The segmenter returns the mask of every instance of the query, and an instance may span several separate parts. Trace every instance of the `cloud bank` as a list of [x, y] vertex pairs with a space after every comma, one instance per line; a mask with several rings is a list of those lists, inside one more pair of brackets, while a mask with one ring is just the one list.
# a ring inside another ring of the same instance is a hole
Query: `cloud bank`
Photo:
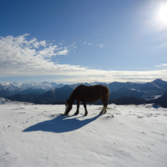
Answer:
[[[52, 44], [48, 43], [44, 40], [45, 41], [39, 41], [35, 38], [28, 40], [25, 38], [30, 34], [25, 34], [17, 37], [9, 36], [0, 38], [0, 77], [11, 76], [34, 76], [53, 75], [72, 76], [62, 79], [62, 82], [88, 82], [99, 81], [103, 82], [122, 81], [149, 81], [157, 78], [161, 78], [167, 81], [167, 75], [166, 77], [167, 70], [147, 71], [108, 71], [93, 69], [86, 67], [81, 67], [80, 65], [76, 66], [67, 64], [59, 64], [51, 60], [56, 56], [67, 55], [70, 51], [68, 46], [64, 47], [60, 45], [62, 47]], [[100, 46], [101, 48], [105, 45], [101, 44]]]

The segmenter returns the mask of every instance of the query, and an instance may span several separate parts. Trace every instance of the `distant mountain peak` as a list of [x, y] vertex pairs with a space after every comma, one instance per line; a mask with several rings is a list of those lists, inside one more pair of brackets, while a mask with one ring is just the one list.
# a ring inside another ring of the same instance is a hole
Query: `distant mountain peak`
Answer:
[[158, 78], [153, 81], [151, 82], [166, 82], [162, 80], [163, 79]]
[[162, 80], [163, 79], [157, 79], [151, 82], [151, 83], [155, 84], [160, 87], [167, 87], [167, 82]]
[[49, 82], [45, 81], [41, 83], [45, 84], [51, 84]]

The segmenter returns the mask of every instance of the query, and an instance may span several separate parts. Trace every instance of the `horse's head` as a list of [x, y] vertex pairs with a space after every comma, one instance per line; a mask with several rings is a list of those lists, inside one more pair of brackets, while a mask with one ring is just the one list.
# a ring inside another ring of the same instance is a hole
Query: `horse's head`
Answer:
[[66, 106], [64, 115], [68, 115], [68, 114], [72, 108], [72, 103], [70, 103], [70, 101], [66, 99], [65, 108]]

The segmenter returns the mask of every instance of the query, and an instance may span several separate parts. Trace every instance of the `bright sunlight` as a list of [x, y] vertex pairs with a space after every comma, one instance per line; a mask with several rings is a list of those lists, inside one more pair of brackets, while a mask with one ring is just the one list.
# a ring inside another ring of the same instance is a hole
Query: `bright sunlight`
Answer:
[[162, 29], [166, 28], [165, 29], [167, 28], [167, 2], [163, 2], [165, 3], [161, 3], [159, 7], [158, 11], [156, 15], [156, 21], [158, 22], [158, 26]]

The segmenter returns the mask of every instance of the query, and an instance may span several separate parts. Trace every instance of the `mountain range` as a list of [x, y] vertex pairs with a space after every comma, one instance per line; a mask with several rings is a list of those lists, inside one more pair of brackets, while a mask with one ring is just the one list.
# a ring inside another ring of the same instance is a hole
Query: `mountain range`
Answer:
[[[65, 103], [65, 101], [76, 87], [81, 84], [81, 83], [73, 84], [74, 85], [68, 85], [45, 82], [39, 84], [35, 83], [25, 83], [21, 84], [15, 83], [7, 83], [9, 84], [0, 83], [0, 97], [4, 97], [14, 101], [19, 101], [30, 102], [38, 104], [49, 104], [47, 103], [56, 104], [60, 104]], [[124, 104], [136, 104], [149, 103], [153, 102], [158, 104], [160, 103], [164, 103], [159, 105], [164, 106], [165, 106], [166, 101], [162, 99], [166, 99], [167, 87], [167, 82], [160, 79], [155, 80], [151, 82], [141, 83], [125, 82], [127, 83], [119, 82], [113, 82], [108, 84], [106, 83], [94, 82], [96, 83], [82, 83], [82, 84], [89, 86], [92, 85], [97, 85], [99, 84], [104, 85], [108, 87], [110, 92], [110, 96], [109, 103]], [[101, 104], [100, 100], [95, 104]]]
[[24, 94], [36, 93], [41, 94], [56, 88], [60, 88], [61, 87], [65, 85], [63, 84], [58, 84], [53, 82], [49, 83], [50, 82], [34, 83], [35, 82], [29, 83], [24, 83], [20, 84], [16, 82], [12, 83], [0, 83], [0, 97], [6, 97], [18, 94], [26, 95]]

